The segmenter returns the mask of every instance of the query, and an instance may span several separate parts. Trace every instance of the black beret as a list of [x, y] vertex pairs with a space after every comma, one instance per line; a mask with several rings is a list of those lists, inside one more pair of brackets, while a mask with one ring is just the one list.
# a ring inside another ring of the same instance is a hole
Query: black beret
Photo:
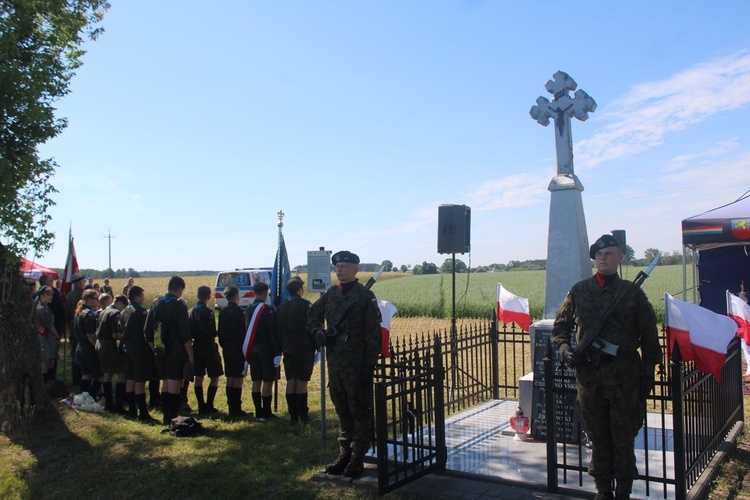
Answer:
[[298, 290], [304, 286], [304, 282], [299, 276], [295, 276], [288, 280], [286, 284], [286, 288], [289, 292], [294, 293]]
[[344, 262], [356, 264], [360, 263], [359, 257], [355, 254], [349, 251], [343, 250], [345, 251], [340, 251], [332, 255], [332, 262], [334, 266], [340, 262]]
[[620, 248], [621, 246], [620, 242], [613, 236], [609, 234], [604, 234], [590, 246], [590, 258], [595, 259], [596, 252], [602, 249], [610, 247], [616, 247]]
[[233, 285], [228, 285], [224, 290], [224, 296], [228, 296], [232, 294], [239, 294], [239, 289], [237, 286]]

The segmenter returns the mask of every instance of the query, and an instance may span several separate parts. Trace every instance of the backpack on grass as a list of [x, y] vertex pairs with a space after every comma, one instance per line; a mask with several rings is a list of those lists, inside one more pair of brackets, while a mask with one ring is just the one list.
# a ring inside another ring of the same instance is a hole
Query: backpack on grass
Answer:
[[162, 433], [169, 432], [170, 435], [177, 437], [189, 437], [203, 434], [207, 431], [200, 422], [191, 417], [178, 416], [171, 420], [169, 428], [162, 430]]

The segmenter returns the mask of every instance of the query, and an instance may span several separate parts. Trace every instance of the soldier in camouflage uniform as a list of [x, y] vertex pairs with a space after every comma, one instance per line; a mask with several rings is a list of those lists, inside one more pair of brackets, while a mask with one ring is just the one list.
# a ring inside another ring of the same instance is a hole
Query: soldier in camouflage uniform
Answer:
[[619, 346], [616, 357], [593, 349], [580, 356], [570, 349], [572, 331], [578, 326], [577, 339], [582, 338], [597, 320], [601, 310], [625, 291], [630, 282], [618, 278], [617, 267], [624, 257], [618, 240], [610, 235], [603, 235], [590, 247], [590, 257], [595, 261], [597, 272], [592, 278], [580, 281], [573, 286], [558, 311], [552, 331], [552, 339], [558, 348], [562, 360], [575, 368], [577, 382], [580, 420], [593, 448], [588, 473], [593, 476], [597, 490], [596, 500], [613, 499], [612, 480], [616, 479], [615, 496], [619, 499], [629, 499], [633, 481], [638, 475], [635, 462], [634, 441], [643, 422], [645, 408], [644, 401], [653, 388], [655, 367], [662, 359], [654, 311], [642, 289], [636, 286], [617, 306], [600, 338]]
[[[342, 251], [332, 255], [332, 262], [335, 266], [338, 285], [332, 286], [311, 308], [308, 314], [308, 330], [315, 333], [317, 344], [327, 346], [329, 385], [330, 395], [340, 421], [339, 454], [335, 460], [326, 466], [326, 472], [332, 474], [342, 474], [346, 477], [356, 477], [364, 470], [363, 458], [368, 448], [371, 435], [371, 408], [373, 372], [381, 346], [380, 312], [374, 294], [359, 283], [356, 277], [359, 267], [359, 256], [348, 251]], [[330, 330], [337, 313], [352, 296], [355, 300], [334, 333]], [[324, 319], [329, 327], [329, 332], [339, 335], [327, 335], [323, 330]]]

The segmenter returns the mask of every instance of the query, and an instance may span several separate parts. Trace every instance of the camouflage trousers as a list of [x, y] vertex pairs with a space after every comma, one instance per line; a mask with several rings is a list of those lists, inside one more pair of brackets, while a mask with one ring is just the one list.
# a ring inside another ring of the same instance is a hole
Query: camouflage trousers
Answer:
[[351, 447], [354, 453], [364, 454], [369, 447], [372, 435], [372, 383], [363, 385], [361, 379], [361, 366], [353, 366], [337, 367], [334, 371], [329, 365], [329, 392], [340, 422], [340, 434], [338, 439], [340, 446], [347, 447], [351, 442]]
[[[644, 416], [644, 406], [639, 397], [640, 383], [640, 360], [636, 359], [631, 361], [595, 364], [577, 369], [579, 413], [581, 424], [592, 444], [592, 453], [588, 473], [593, 476], [598, 487], [609, 484], [613, 478], [624, 485], [631, 484], [638, 474], [635, 460], [634, 441], [642, 424]], [[630, 493], [629, 489], [621, 493]]]

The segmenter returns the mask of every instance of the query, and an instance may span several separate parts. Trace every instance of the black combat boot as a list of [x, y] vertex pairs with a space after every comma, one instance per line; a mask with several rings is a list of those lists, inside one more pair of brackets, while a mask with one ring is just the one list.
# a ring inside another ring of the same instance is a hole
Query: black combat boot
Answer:
[[343, 472], [343, 477], [355, 478], [359, 476], [364, 470], [363, 455], [362, 453], [353, 453], [349, 462]]
[[332, 474], [337, 475], [342, 473], [347, 467], [352, 457], [352, 451], [349, 444], [344, 445], [340, 445], [340, 452], [338, 456], [330, 463], [325, 466], [325, 472], [328, 474]]
[[596, 497], [595, 495], [594, 500], [614, 500], [614, 496], [612, 492], [608, 491], [609, 492], [597, 492]]

